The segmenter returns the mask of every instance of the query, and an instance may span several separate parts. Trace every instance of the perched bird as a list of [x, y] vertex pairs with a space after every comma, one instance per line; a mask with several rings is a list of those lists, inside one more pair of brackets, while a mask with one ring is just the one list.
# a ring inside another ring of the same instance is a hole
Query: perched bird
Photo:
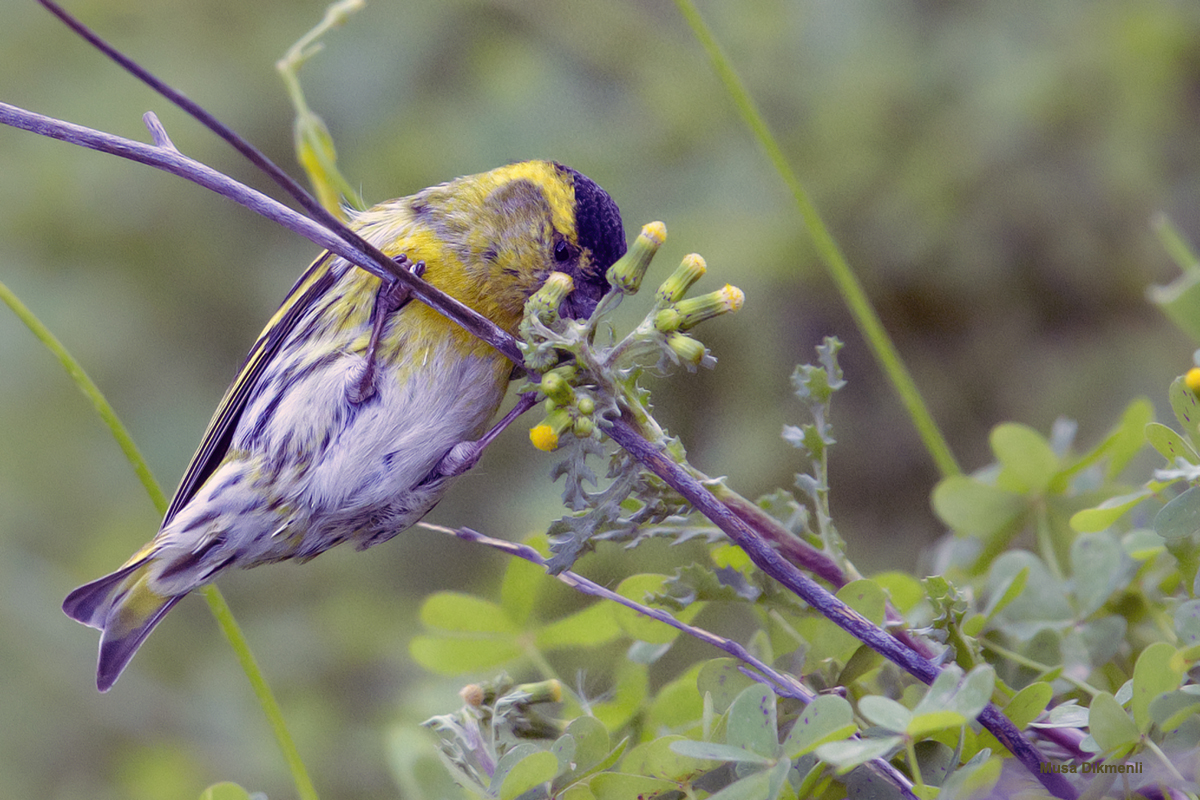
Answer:
[[[500, 405], [514, 367], [503, 355], [417, 300], [410, 303], [403, 292], [327, 251], [302, 276], [259, 337], [218, 408], [155, 537], [118, 570], [71, 592], [62, 606], [67, 616], [102, 631], [97, 672], [98, 689], [108, 691], [151, 630], [184, 595], [211, 581], [224, 569], [313, 557], [344, 540], [365, 548], [393, 537], [424, 517], [474, 458], [462, 458], [462, 446], [481, 436]], [[564, 317], [587, 317], [608, 287], [604, 273], [626, 250], [619, 210], [608, 194], [586, 176], [554, 162], [528, 161], [457, 179], [358, 213], [351, 227], [386, 254], [423, 272], [424, 279], [514, 333], [527, 299], [554, 271], [571, 274], [575, 287], [560, 309]]]

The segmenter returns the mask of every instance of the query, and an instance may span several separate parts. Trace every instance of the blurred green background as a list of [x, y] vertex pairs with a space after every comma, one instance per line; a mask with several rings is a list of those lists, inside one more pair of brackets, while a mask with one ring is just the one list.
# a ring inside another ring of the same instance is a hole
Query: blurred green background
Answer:
[[[1047, 430], [1060, 415], [1078, 420], [1083, 441], [1096, 442], [1130, 398], [1147, 394], [1162, 408], [1168, 381], [1189, 365], [1192, 346], [1144, 300], [1144, 287], [1175, 275], [1147, 224], [1164, 210], [1194, 242], [1200, 235], [1200, 11], [1188, 3], [710, 2], [700, 4], [874, 300], [965, 469], [987, 463], [986, 431], [1005, 419]], [[651, 281], [690, 251], [703, 253], [711, 269], [700, 290], [731, 282], [746, 290], [747, 308], [700, 331], [720, 361], [715, 371], [656, 384], [659, 418], [686, 442], [696, 464], [752, 497], [790, 483], [800, 465], [778, 436], [782, 425], [802, 421], [787, 378], [825, 334], [841, 336], [848, 387], [834, 402], [833, 508], [852, 557], [864, 570], [917, 566], [920, 549], [942, 533], [927, 506], [936, 473], [814, 256], [790, 198], [737, 117], [698, 46], [670, 2], [372, 2], [303, 73], [311, 105], [330, 122], [347, 176], [375, 201], [516, 159], [552, 157], [591, 175], [620, 202], [629, 234], [651, 219], [665, 220], [671, 234]], [[198, 597], [178, 606], [107, 697], [93, 690], [94, 636], [57, 610], [69, 588], [113, 569], [157, 529], [157, 517], [117, 447], [50, 356], [6, 310], [0, 316], [0, 797], [193, 799], [204, 785], [227, 778], [280, 799], [294, 794], [264, 721], [223, 640]], [[314, 252], [313, 246], [204, 191], [159, 172], [8, 129], [0, 129], [0, 275], [85, 364], [129, 426], [164, 486], [173, 488], [247, 347]], [[367, 554], [337, 549], [305, 567], [286, 565], [227, 576], [222, 585], [281, 700], [323, 797], [397, 797], [396, 771], [422, 718], [456, 708], [455, 681], [428, 677], [406, 657], [421, 596], [444, 587], [493, 594], [503, 558], [418, 530]], [[322, 15], [323, 0], [80, 0], [69, 7], [110, 40], [247, 136], [294, 173], [290, 112], [272, 62]], [[0, 34], [0, 100], [145, 141], [140, 114], [155, 109], [182, 151], [262, 187], [266, 184], [224, 146], [72, 36], [31, 0], [6, 0]], [[557, 488], [545, 480], [554, 458], [531, 449], [519, 425], [430, 517], [511, 538], [542, 529], [557, 513]], [[582, 565], [603, 576], [610, 553]], [[663, 569], [678, 555], [654, 554]]]

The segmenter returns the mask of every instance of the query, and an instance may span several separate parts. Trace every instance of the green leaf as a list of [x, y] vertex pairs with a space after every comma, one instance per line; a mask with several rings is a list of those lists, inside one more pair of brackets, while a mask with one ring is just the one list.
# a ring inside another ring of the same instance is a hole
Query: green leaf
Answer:
[[1174, 620], [1175, 629], [1180, 639], [1180, 643], [1185, 647], [1200, 644], [1200, 600], [1190, 600], [1180, 605], [1175, 611]]
[[843, 686], [849, 686], [870, 673], [884, 663], [884, 657], [865, 644], [858, 647], [837, 676], [837, 684]]
[[1130, 703], [1135, 723], [1142, 734], [1148, 732], [1153, 722], [1149, 709], [1152, 701], [1159, 696], [1178, 688], [1182, 675], [1182, 670], [1175, 662], [1176, 649], [1166, 642], [1156, 642], [1145, 648], [1139, 656], [1134, 668], [1133, 679], [1133, 695]]
[[731, 543], [717, 545], [711, 548], [710, 555], [714, 565], [719, 568], [732, 568], [747, 575], [756, 568], [745, 550]]
[[704, 664], [697, 679], [697, 690], [701, 697], [707, 694], [711, 696], [714, 709], [718, 713], [724, 713], [732, 704], [735, 698], [747, 688], [755, 684], [753, 680], [740, 671], [740, 662], [730, 658], [721, 658], [711, 660]]
[[[814, 615], [800, 623], [797, 628], [809, 643], [809, 657], [815, 661], [831, 658], [844, 663], [860, 648], [861, 641], [825, 617]], [[836, 597], [876, 625], [882, 625], [886, 611], [886, 597], [880, 587], [871, 580], [858, 579], [837, 590]]]
[[844, 698], [834, 695], [821, 695], [806, 706], [800, 716], [793, 725], [783, 743], [783, 749], [786, 757], [793, 760], [812, 751], [822, 744], [847, 738], [855, 732], [857, 727], [854, 723], [852, 706]]
[[1089, 709], [1088, 720], [1090, 734], [1106, 756], [1122, 758], [1138, 743], [1139, 737], [1138, 727], [1112, 695], [1106, 692], [1100, 692], [1093, 699]]
[[1019, 729], [1023, 729], [1044, 711], [1053, 696], [1053, 690], [1051, 684], [1044, 682], [1036, 682], [1027, 686], [1015, 695], [1004, 708], [1004, 713], [1014, 724]]
[[1115, 535], [1111, 531], [1079, 535], [1071, 546], [1071, 568], [1073, 591], [1078, 604], [1078, 616], [1085, 619], [1099, 609], [1117, 589], [1129, 580], [1128, 568], [1133, 565], [1127, 558]]
[[932, 504], [935, 512], [944, 523], [958, 534], [978, 537], [986, 540], [1012, 524], [1025, 509], [1025, 500], [1021, 495], [982, 482], [974, 478], [963, 476], [953, 476], [940, 481], [932, 493]]
[[874, 575], [872, 579], [890, 598], [893, 605], [901, 614], [905, 614], [912, 610], [925, 596], [919, 581], [909, 573], [900, 571], [888, 571]]
[[[626, 607], [614, 604], [608, 604], [610, 611], [621, 628], [631, 638], [653, 644], [666, 644], [674, 641], [679, 636], [680, 631], [662, 622], [652, 619]], [[639, 603], [645, 604], [650, 596], [664, 592], [669, 576], [656, 574], [639, 574], [628, 577], [617, 586], [617, 594]], [[694, 603], [674, 615], [682, 621], [690, 621], [703, 607], [703, 603]]]
[[1059, 459], [1044, 436], [1030, 427], [1015, 423], [1003, 423], [993, 429], [989, 438], [991, 447], [1002, 468], [997, 480], [998, 486], [1023, 494], [1042, 494], [1060, 468]]
[[1171, 384], [1168, 391], [1168, 398], [1171, 406], [1180, 425], [1181, 430], [1194, 449], [1200, 449], [1200, 401], [1197, 397], [1186, 385], [1184, 378], [1180, 375]]
[[673, 745], [693, 741], [678, 735], [668, 735], [637, 746], [622, 759], [622, 770], [665, 779], [681, 783], [702, 772], [709, 766], [704, 763], [708, 757], [694, 757], [679, 751]]
[[1129, 557], [1136, 561], [1147, 561], [1165, 551], [1163, 540], [1157, 533], [1150, 529], [1139, 528], [1124, 535], [1121, 540], [1122, 548]]
[[1154, 698], [1149, 705], [1150, 716], [1161, 731], [1170, 732], [1179, 727], [1187, 720], [1200, 714], [1200, 695], [1185, 691], [1172, 691]]
[[892, 732], [901, 733], [905, 732], [912, 720], [913, 713], [901, 704], [889, 698], [877, 695], [869, 695], [859, 699], [858, 708], [860, 714], [873, 724]]
[[815, 752], [821, 760], [834, 766], [838, 773], [844, 773], [872, 759], [886, 757], [888, 753], [903, 744], [903, 738], [899, 736], [888, 736], [879, 738], [852, 739], [825, 744], [818, 747]]
[[995, 685], [995, 670], [990, 664], [981, 664], [971, 669], [960, 684], [952, 700], [951, 708], [969, 720], [978, 716], [990, 701]]
[[697, 679], [704, 664], [695, 664], [682, 675], [664, 686], [657, 693], [646, 714], [646, 730], [672, 730], [686, 732], [689, 726], [695, 726], [701, 723], [703, 711], [703, 695], [697, 691]]
[[693, 759], [723, 761], [738, 763], [748, 763], [764, 765], [770, 763], [770, 758], [735, 745], [699, 741], [687, 739], [677, 739], [671, 743], [671, 749], [675, 752]]
[[1178, 541], [1194, 536], [1200, 529], [1200, 487], [1191, 487], [1170, 501], [1160, 509], [1153, 522], [1153, 529], [1168, 542]]
[[596, 718], [589, 716], [581, 716], [571, 721], [567, 726], [566, 735], [570, 735], [575, 743], [574, 758], [577, 770], [582, 774], [603, 760], [610, 751], [610, 738], [607, 728]]
[[415, 661], [429, 671], [442, 675], [455, 675], [495, 668], [519, 658], [523, 652], [514, 639], [455, 639], [424, 635], [415, 637], [410, 641], [409, 651]]
[[769, 687], [757, 683], [739, 694], [731, 706], [727, 716], [726, 744], [746, 749], [766, 757], [773, 757], [778, 749], [778, 731], [776, 719], [776, 697]]
[[[553, 753], [546, 751], [538, 751], [524, 757], [511, 766], [500, 785], [499, 800], [511, 800], [537, 786], [548, 783], [559, 773], [559, 761]], [[498, 766], [497, 775], [501, 774]]]
[[998, 613], [1014, 601], [1024, 590], [1028, 580], [1029, 568], [1025, 567], [1019, 570], [1007, 580], [1001, 582], [991, 597], [983, 615], [985, 621], [989, 621]]
[[505, 570], [500, 590], [500, 604], [508, 618], [516, 625], [525, 625], [530, 619], [538, 595], [547, 578], [543, 567], [520, 558], [511, 558]]
[[955, 664], [949, 664], [943, 668], [912, 711], [915, 714], [951, 708], [955, 697], [964, 679], [963, 669]]
[[[986, 589], [989, 595], [995, 594], [1000, 588], [1008, 585], [1009, 580], [1023, 569], [1028, 569], [1029, 576], [1024, 589], [1019, 596], [995, 616], [997, 620], [1006, 620], [1006, 632], [1021, 639], [1028, 639], [1047, 626], [1058, 630], [1073, 621], [1074, 613], [1059, 581], [1054, 578], [1041, 560], [1035, 555], [1026, 551], [1009, 551], [993, 560], [986, 582]], [[1056, 659], [1043, 663], [1057, 663]]]
[[935, 733], [946, 730], [956, 731], [968, 722], [969, 718], [958, 712], [950, 709], [938, 709], [915, 714], [905, 730], [906, 735], [915, 740], [919, 740]]
[[200, 796], [199, 800], [251, 800], [250, 794], [243, 787], [231, 782], [221, 782], [207, 787]]
[[1110, 481], [1115, 480], [1129, 463], [1141, 451], [1145, 441], [1145, 429], [1154, 419], [1154, 407], [1152, 402], [1143, 396], [1132, 401], [1126, 408], [1116, 428], [1109, 438], [1109, 462], [1105, 477]]
[[575, 613], [547, 624], [538, 629], [535, 634], [535, 643], [538, 648], [545, 651], [569, 647], [590, 647], [613, 641], [622, 635], [621, 628], [613, 614], [611, 605], [607, 603], [595, 603]]
[[438, 592], [429, 596], [422, 605], [420, 613], [421, 622], [429, 628], [450, 632], [497, 634], [516, 634], [519, 629], [501, 606], [495, 603], [472, 595], [455, 592]]
[[1160, 423], [1153, 422], [1146, 425], [1145, 433], [1146, 441], [1168, 461], [1173, 464], [1177, 458], [1183, 458], [1191, 464], [1200, 464], [1200, 455], [1192, 445], [1172, 429]]
[[648, 690], [648, 682], [647, 667], [643, 664], [626, 661], [618, 668], [617, 679], [610, 698], [593, 704], [591, 713], [610, 730], [616, 730], [625, 725], [642, 706]]
[[628, 800], [641, 797], [651, 798], [660, 793], [678, 790], [677, 784], [659, 778], [614, 772], [603, 772], [595, 775], [588, 781], [588, 785], [597, 800]]
[[1132, 493], [1111, 497], [1094, 507], [1081, 510], [1072, 515], [1069, 522], [1071, 528], [1078, 532], [1092, 532], [1104, 530], [1115, 523], [1129, 511], [1154, 494], [1150, 489], [1143, 489]]
[[993, 789], [999, 780], [1002, 766], [1005, 762], [998, 758], [991, 758], [980, 761], [968, 763], [953, 772], [942, 787], [942, 796], [960, 798], [993, 797]]
[[576, 757], [576, 746], [574, 737], [565, 733], [554, 742], [549, 751], [554, 754], [558, 762], [560, 775], [570, 771], [578, 764]]
[[580, 783], [576, 783], [569, 786], [561, 792], [556, 795], [557, 800], [596, 800], [596, 796], [587, 785]]
[[[730, 784], [708, 798], [708, 800], [774, 800], [778, 795], [778, 789], [772, 790], [773, 778], [781, 767], [788, 767], [781, 761], [774, 769], [755, 771]], [[785, 768], [783, 775], [787, 776]]]

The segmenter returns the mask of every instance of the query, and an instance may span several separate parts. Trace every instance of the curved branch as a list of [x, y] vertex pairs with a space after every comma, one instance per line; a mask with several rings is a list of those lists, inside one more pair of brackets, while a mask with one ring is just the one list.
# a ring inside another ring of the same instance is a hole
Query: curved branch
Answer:
[[185, 156], [172, 146], [155, 119], [148, 121], [155, 139], [164, 144], [147, 144], [42, 115], [0, 101], [0, 123], [19, 129], [141, 163], [181, 177], [219, 194], [299, 234], [385, 281], [398, 280], [409, 288], [417, 298], [495, 348], [519, 366], [522, 357], [513, 337], [477, 312], [406, 270], [398, 267], [392, 259], [351, 232], [349, 238], [281, 204], [264, 194], [244, 185], [200, 162]]
[[[621, 595], [567, 569], [552, 576], [581, 593], [615, 602], [642, 615], [659, 621], [727, 653], [747, 665], [745, 672], [753, 671], [779, 695], [793, 698], [807, 704], [815, 699], [817, 695], [792, 676], [778, 671], [756, 658], [737, 642], [683, 622], [667, 612], [644, 605]], [[550, 565], [535, 549], [529, 546], [487, 536], [469, 528], [453, 529], [419, 521], [419, 526], [429, 530], [452, 535], [462, 540], [485, 545], [546, 568]], [[902, 797], [915, 799], [910, 781], [884, 759], [876, 758], [863, 765], [901, 792]]]

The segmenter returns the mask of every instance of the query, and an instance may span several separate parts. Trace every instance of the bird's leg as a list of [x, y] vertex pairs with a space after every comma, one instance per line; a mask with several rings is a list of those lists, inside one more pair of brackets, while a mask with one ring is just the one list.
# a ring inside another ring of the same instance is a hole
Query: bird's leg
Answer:
[[[366, 360], [363, 370], [356, 383], [352, 384], [347, 391], [348, 399], [351, 403], [359, 404], [369, 399], [376, 391], [375, 380], [377, 368], [377, 356], [379, 344], [388, 318], [391, 314], [399, 310], [411, 300], [412, 294], [408, 287], [395, 278], [382, 282], [377, 292], [371, 316], [372, 328], [366, 352]], [[425, 263], [421, 261], [409, 267], [411, 272], [419, 277], [424, 273]], [[396, 263], [401, 266], [407, 261], [407, 256], [401, 255], [395, 258]]]
[[534, 406], [537, 401], [535, 392], [529, 392], [520, 396], [517, 405], [478, 440], [461, 442], [456, 445], [445, 454], [424, 482], [433, 480], [460, 476], [475, 466], [484, 450], [495, 438], [521, 415]]

